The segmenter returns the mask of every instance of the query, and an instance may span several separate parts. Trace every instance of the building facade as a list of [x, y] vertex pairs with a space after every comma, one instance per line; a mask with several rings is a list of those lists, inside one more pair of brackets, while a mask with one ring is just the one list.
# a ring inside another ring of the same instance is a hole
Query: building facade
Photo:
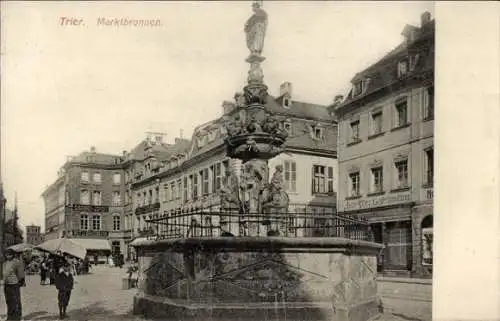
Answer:
[[339, 125], [339, 141], [338, 145], [339, 177], [338, 209], [341, 214], [357, 215], [369, 220], [377, 242], [383, 243], [386, 247], [379, 258], [379, 271], [389, 274], [405, 274], [428, 275], [432, 272], [433, 181], [434, 161], [434, 22], [428, 12], [421, 15], [421, 27], [407, 25], [403, 30], [404, 42], [376, 63], [352, 78], [352, 88], [345, 100], [330, 107], [337, 114]]
[[85, 244], [93, 244], [87, 240], [95, 240], [93, 251], [108, 251], [109, 247], [104, 245], [109, 241], [112, 252], [125, 252], [124, 213], [125, 196], [124, 165], [124, 158], [120, 156], [97, 153], [93, 146], [89, 151], [68, 159], [59, 172], [58, 179], [42, 193], [45, 203], [46, 239], [66, 237], [77, 239], [86, 239]]
[[[191, 141], [175, 144], [173, 149], [166, 152], [160, 157], [153, 154], [134, 169], [132, 189], [133, 204], [136, 217], [136, 232], [140, 235], [146, 235], [154, 230], [170, 229], [168, 234], [177, 234], [181, 237], [188, 236], [220, 233], [220, 230], [195, 229], [197, 225], [218, 225], [217, 222], [206, 222], [215, 218], [204, 214], [211, 213], [219, 213], [221, 209], [220, 190], [225, 182], [228, 172], [232, 171], [237, 176], [241, 175], [242, 165], [240, 161], [227, 157], [225, 141], [224, 115], [230, 113], [238, 103], [240, 94], [236, 94], [234, 101], [223, 101], [223, 116], [195, 128]], [[289, 213], [305, 213], [332, 214], [336, 212], [337, 172], [337, 123], [334, 116], [323, 106], [295, 101], [292, 96], [291, 83], [284, 83], [280, 89], [279, 97], [270, 96], [266, 107], [280, 117], [280, 126], [288, 132], [288, 136], [285, 152], [268, 161], [271, 176], [278, 165], [283, 167], [285, 186], [290, 198]], [[185, 213], [184, 219], [173, 226], [160, 225], [154, 226], [147, 220]], [[156, 173], [150, 170], [159, 165], [160, 169]]]
[[44, 236], [41, 232], [41, 227], [37, 225], [29, 225], [27, 226], [26, 227], [26, 242], [27, 244], [36, 245], [40, 244], [44, 242]]

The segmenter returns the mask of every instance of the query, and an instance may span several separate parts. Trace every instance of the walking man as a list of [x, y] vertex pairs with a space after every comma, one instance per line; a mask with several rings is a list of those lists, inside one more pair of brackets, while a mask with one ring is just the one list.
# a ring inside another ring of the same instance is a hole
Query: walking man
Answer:
[[58, 291], [58, 300], [59, 314], [61, 320], [67, 317], [66, 311], [71, 295], [72, 290], [74, 285], [74, 279], [70, 269], [71, 269], [69, 262], [64, 262], [60, 268], [56, 277], [56, 287]]
[[9, 248], [6, 252], [6, 260], [4, 263], [4, 291], [7, 308], [7, 320], [21, 320], [22, 314], [22, 308], [20, 291], [20, 287], [25, 285], [25, 278], [24, 265], [22, 261], [15, 257], [15, 252]]

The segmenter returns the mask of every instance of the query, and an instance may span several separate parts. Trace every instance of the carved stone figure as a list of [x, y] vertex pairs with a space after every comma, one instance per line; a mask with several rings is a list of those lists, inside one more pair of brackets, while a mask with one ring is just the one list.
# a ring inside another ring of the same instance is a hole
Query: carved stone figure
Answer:
[[265, 104], [267, 101], [267, 97], [268, 95], [266, 86], [261, 84], [254, 84], [252, 85], [246, 86], [244, 89], [245, 100], [247, 104]]
[[254, 1], [252, 5], [253, 10], [254, 14], [249, 18], [245, 24], [244, 30], [246, 34], [246, 40], [248, 48], [252, 54], [260, 56], [263, 49], [265, 36], [267, 28], [267, 20], [268, 22], [267, 13], [261, 8], [262, 2], [260, 1]]
[[237, 107], [245, 107], [245, 98], [243, 94], [239, 92], [235, 94], [234, 99]]
[[239, 193], [239, 184], [238, 179], [234, 172], [230, 170], [226, 170], [226, 179], [223, 185], [220, 190], [221, 205], [222, 209], [230, 210], [229, 209], [239, 208], [240, 204]]
[[262, 127], [261, 126], [255, 116], [252, 116], [252, 117], [249, 121], [247, 126], [246, 127], [247, 131], [251, 133], [262, 133], [263, 131]]
[[274, 174], [269, 185], [264, 188], [262, 192], [262, 197], [263, 207], [288, 208], [289, 198], [284, 187], [283, 171], [283, 167], [281, 165], [277, 165], [276, 170]]

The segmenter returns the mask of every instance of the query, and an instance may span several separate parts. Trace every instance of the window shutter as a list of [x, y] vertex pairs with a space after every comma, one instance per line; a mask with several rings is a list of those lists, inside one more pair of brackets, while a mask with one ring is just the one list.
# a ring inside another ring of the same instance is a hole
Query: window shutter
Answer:
[[314, 185], [315, 165], [313, 165], [312, 168], [311, 183], [311, 194], [314, 194], [315, 190], [314, 192]]

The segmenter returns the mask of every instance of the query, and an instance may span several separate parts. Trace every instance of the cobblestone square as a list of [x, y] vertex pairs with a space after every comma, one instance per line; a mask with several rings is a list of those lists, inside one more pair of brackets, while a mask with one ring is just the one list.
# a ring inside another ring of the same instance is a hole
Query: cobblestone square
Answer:
[[[76, 282], [68, 309], [68, 320], [88, 321], [93, 320], [118, 320], [141, 321], [148, 319], [132, 315], [133, 299], [135, 293], [134, 289], [122, 290], [122, 279], [125, 275], [125, 269], [113, 268], [105, 266], [97, 266], [91, 274], [78, 276], [75, 278]], [[38, 275], [29, 275], [27, 279], [27, 286], [22, 289], [23, 320], [58, 320], [57, 291], [54, 286], [40, 285], [40, 279]], [[402, 321], [407, 319], [387, 312], [379, 321]], [[6, 320], [6, 308], [2, 290], [0, 305], [0, 320]], [[230, 321], [228, 320], [213, 320], [217, 321]]]

